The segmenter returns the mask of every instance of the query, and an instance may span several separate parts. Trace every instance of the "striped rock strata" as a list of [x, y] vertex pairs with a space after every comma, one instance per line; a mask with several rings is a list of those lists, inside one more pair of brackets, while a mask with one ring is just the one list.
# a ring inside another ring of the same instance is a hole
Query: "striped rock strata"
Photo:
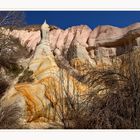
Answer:
[[[23, 128], [63, 128], [63, 125], [61, 121], [62, 117], [61, 111], [63, 110], [63, 114], [67, 112], [67, 109], [64, 104], [65, 100], [64, 100], [67, 96], [71, 97], [75, 95], [79, 96], [88, 92], [88, 86], [78, 81], [67, 73], [65, 70], [59, 68], [56, 63], [55, 60], [53, 53], [51, 52], [49, 38], [49, 27], [47, 24], [43, 24], [42, 29], [42, 38], [40, 43], [36, 48], [34, 55], [29, 64], [29, 69], [33, 71], [33, 75], [34, 81], [31, 83], [25, 83], [15, 84], [11, 86], [11, 87], [5, 95], [1, 100], [1, 108], [5, 108], [11, 104], [15, 104], [19, 108], [19, 112], [14, 114], [15, 116], [18, 115], [18, 118], [15, 123], [16, 123]], [[77, 62], [82, 63], [80, 60]], [[11, 128], [13, 127], [12, 125]], [[14, 128], [16, 127], [15, 125]]]
[[[139, 41], [140, 31], [139, 29], [140, 25], [139, 23], [125, 28], [119, 28], [111, 26], [103, 26], [95, 28], [93, 31], [87, 26], [76, 26], [65, 30], [59, 29], [55, 29], [50, 31], [49, 25], [45, 23], [41, 26], [41, 31], [15, 30], [11, 31], [7, 29], [2, 28], [3, 33], [19, 39], [21, 45], [26, 47], [29, 51], [33, 51], [33, 55], [28, 63], [28, 68], [33, 72], [32, 76], [34, 80], [30, 82], [17, 83], [17, 81], [14, 82], [9, 89], [2, 98], [0, 102], [1, 122], [7, 120], [6, 121], [2, 128], [63, 128], [62, 117], [62, 109], [65, 114], [67, 111], [67, 106], [64, 99], [68, 96], [72, 98], [76, 95], [79, 99], [79, 101], [82, 101], [80, 94], [81, 95], [88, 93], [89, 89], [88, 85], [81, 82], [69, 74], [69, 72], [64, 69], [61, 69], [56, 62], [55, 57], [61, 58], [61, 60], [66, 60], [66, 63], [80, 73], [84, 73], [85, 72], [81, 69], [83, 65], [89, 63], [93, 68], [105, 65], [111, 65], [111, 58], [124, 53], [130, 49], [134, 46], [138, 46], [140, 45]], [[10, 117], [8, 116], [6, 120], [4, 114], [4, 110], [12, 112]], [[12, 108], [14, 110], [9, 110]], [[14, 118], [14, 121], [11, 120]], [[41, 37], [40, 32], [42, 35]]]

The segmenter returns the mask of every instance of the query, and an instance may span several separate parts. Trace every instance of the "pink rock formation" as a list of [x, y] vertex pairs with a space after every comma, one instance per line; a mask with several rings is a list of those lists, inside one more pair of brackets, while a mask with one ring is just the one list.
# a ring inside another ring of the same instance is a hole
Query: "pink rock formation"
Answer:
[[[106, 56], [108, 57], [117, 55], [117, 51], [118, 51], [120, 47], [122, 48], [126, 45], [128, 40], [130, 39], [134, 41], [134, 43], [136, 39], [140, 34], [140, 23], [135, 23], [137, 24], [134, 24], [124, 28], [120, 28], [112, 26], [107, 25], [103, 26], [99, 26], [92, 30], [87, 26], [86, 25], [74, 26], [69, 28], [65, 30], [58, 28], [50, 31], [50, 38], [51, 50], [54, 51], [54, 54], [59, 55], [67, 55], [67, 52], [70, 47], [78, 42], [79, 44], [87, 49], [91, 58], [95, 57], [96, 59], [96, 54], [98, 54], [103, 57]], [[21, 45], [26, 46], [29, 51], [34, 50], [39, 43], [41, 38], [40, 35], [40, 31], [31, 31], [24, 29], [25, 30], [19, 29], [21, 30], [14, 30], [10, 31], [9, 29], [3, 29], [5, 33], [6, 34], [10, 34], [12, 37], [17, 38], [20, 40]], [[123, 50], [122, 52], [119, 52], [119, 54], [123, 54]], [[98, 52], [98, 53], [95, 52], [99, 51]]]

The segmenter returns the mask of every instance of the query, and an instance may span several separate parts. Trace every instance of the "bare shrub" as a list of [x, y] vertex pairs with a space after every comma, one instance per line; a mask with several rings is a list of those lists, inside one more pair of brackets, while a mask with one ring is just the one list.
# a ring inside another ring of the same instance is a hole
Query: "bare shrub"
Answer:
[[1, 113], [0, 118], [0, 129], [17, 129], [22, 128], [22, 125], [20, 123], [20, 119], [22, 115], [21, 113], [21, 109], [18, 104], [18, 102], [17, 104], [16, 102], [11, 104], [8, 106], [4, 106], [6, 107], [1, 106], [1, 103], [0, 106], [0, 115]]
[[25, 49], [27, 48], [22, 47], [17, 39], [13, 39], [12, 37], [8, 36], [3, 36], [5, 37], [1, 37], [0, 39], [2, 42], [2, 44], [0, 44], [0, 66], [4, 68], [11, 73], [11, 72], [16, 75], [20, 73], [23, 69], [22, 67], [17, 64], [19, 63], [17, 63], [20, 58], [24, 58], [28, 57], [29, 54], [27, 50]]
[[7, 81], [1, 77], [0, 80], [0, 99], [3, 95], [3, 94], [6, 90], [8, 86], [9, 86], [8, 81]]
[[[140, 60], [139, 50], [135, 50], [124, 55], [120, 56], [122, 64], [118, 65], [114, 64], [114, 67], [106, 69], [99, 70], [90, 68], [85, 75], [82, 75], [79, 80], [89, 85], [90, 91], [89, 93], [84, 93], [86, 94], [82, 96], [78, 96], [77, 97], [78, 93], [72, 95], [66, 94], [65, 100], [65, 107], [67, 108], [67, 112], [65, 113], [62, 112], [63, 115], [61, 119], [64, 125], [64, 128], [87, 129], [121, 129], [140, 128], [140, 118], [139, 120], [140, 112], [140, 84]], [[60, 105], [64, 106], [64, 104]], [[68, 93], [68, 91], [65, 92]]]
[[21, 11], [1, 11], [0, 14], [0, 26], [6, 26], [11, 28], [24, 26], [25, 24], [25, 13]]
[[8, 34], [5, 34], [5, 29], [12, 29], [20, 27], [23, 27], [25, 24], [25, 17], [24, 12], [18, 11], [1, 11], [0, 14], [0, 89], [1, 97], [3, 94], [9, 86], [11, 81], [23, 70], [23, 68], [18, 62], [19, 59], [22, 58], [27, 57], [28, 55], [26, 48], [22, 47], [18, 39], [16, 39], [12, 37]]

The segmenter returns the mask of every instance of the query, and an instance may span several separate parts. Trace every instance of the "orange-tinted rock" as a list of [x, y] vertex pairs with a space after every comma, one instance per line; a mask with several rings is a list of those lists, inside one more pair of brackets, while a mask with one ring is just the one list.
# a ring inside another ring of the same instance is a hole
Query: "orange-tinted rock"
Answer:
[[[61, 120], [62, 110], [63, 105], [63, 113], [67, 113], [67, 108], [64, 103], [67, 96], [72, 98], [77, 94], [80, 102], [82, 100], [80, 95], [83, 95], [89, 92], [89, 86], [75, 77], [69, 74], [67, 70], [60, 68], [56, 61], [54, 54], [60, 58], [64, 58], [67, 66], [69, 65], [80, 73], [80, 75], [85, 74], [83, 65], [86, 63], [90, 64], [91, 66], [95, 68], [107, 66], [111, 66], [112, 64], [111, 58], [120, 54], [124, 53], [125, 49], [129, 49], [127, 46], [131, 39], [132, 47], [139, 48], [140, 40], [138, 37], [140, 36], [140, 29], [139, 31], [140, 24], [135, 24], [131, 26], [124, 28], [119, 28], [111, 26], [100, 26], [96, 28], [92, 31], [89, 27], [84, 25], [71, 27], [65, 30], [57, 29], [50, 31], [48, 25], [43, 24], [42, 28], [42, 36], [40, 35], [40, 31], [16, 30], [11, 31], [3, 29], [3, 32], [8, 35], [9, 34], [13, 37], [19, 39], [21, 45], [26, 47], [29, 51], [34, 50], [33, 55], [30, 59], [28, 66], [29, 70], [33, 72], [32, 78], [35, 79], [31, 82], [17, 83], [16, 80], [6, 93], [1, 100], [1, 108], [9, 107], [14, 104], [19, 110], [13, 114], [19, 118], [15, 121], [24, 128], [51, 128], [53, 123], [56, 128], [64, 128]], [[103, 85], [97, 85], [100, 87]]]

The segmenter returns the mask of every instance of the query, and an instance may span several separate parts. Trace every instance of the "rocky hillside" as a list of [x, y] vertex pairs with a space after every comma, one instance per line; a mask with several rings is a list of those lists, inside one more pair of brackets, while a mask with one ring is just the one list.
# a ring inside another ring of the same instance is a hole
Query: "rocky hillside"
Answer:
[[[107, 25], [103, 26], [99, 26], [92, 30], [87, 25], [74, 26], [64, 30], [57, 27], [44, 24], [41, 26], [33, 26], [17, 29], [13, 29], [2, 27], [0, 29], [1, 40], [0, 49], [0, 73], [1, 77], [0, 82], [1, 105], [0, 112], [2, 114], [0, 118], [0, 128], [80, 128], [79, 123], [75, 119], [75, 117], [81, 121], [82, 118], [79, 118], [80, 110], [84, 110], [84, 118], [89, 118], [89, 120], [82, 120], [85, 124], [81, 124], [81, 128], [135, 128], [132, 116], [138, 117], [137, 116], [135, 108], [132, 104], [135, 102], [132, 95], [123, 90], [128, 87], [128, 81], [133, 80], [131, 76], [132, 73], [127, 74], [130, 62], [130, 56], [139, 56], [140, 23], [137, 23], [124, 28], [120, 28]], [[90, 93], [93, 96], [92, 101], [86, 106], [86, 110], [90, 110], [89, 112], [85, 111], [83, 102], [91, 96], [87, 97]], [[77, 116], [72, 116], [70, 112], [74, 111]], [[107, 109], [102, 110], [103, 104], [107, 106]], [[122, 106], [122, 112], [118, 114], [121, 104]], [[108, 116], [114, 119], [115, 121], [109, 120]], [[133, 63], [138, 67], [140, 63]], [[128, 108], [128, 102], [132, 102], [132, 103]], [[139, 78], [139, 75], [136, 75], [135, 80]], [[118, 102], [112, 105], [111, 101]], [[119, 107], [118, 111], [113, 109]], [[95, 115], [90, 115], [91, 111]], [[133, 64], [133, 69], [137, 69], [136, 68]], [[127, 117], [121, 113], [127, 114]], [[90, 127], [89, 122], [92, 124]], [[117, 88], [120, 91], [116, 91]], [[117, 122], [119, 119], [119, 125]]]
[[[123, 54], [124, 54], [124, 50], [127, 50], [126, 46], [128, 46], [130, 40], [133, 41], [133, 45], [137, 46], [137, 38], [139, 37], [139, 33], [140, 23], [135, 23], [137, 24], [134, 24], [124, 28], [120, 28], [112, 26], [107, 25], [103, 26], [99, 26], [92, 30], [88, 26], [84, 25], [76, 26], [71, 27], [65, 30], [56, 27], [52, 27], [50, 31], [50, 40], [51, 50], [53, 51], [54, 55], [61, 56], [67, 58], [69, 48], [74, 45], [78, 43], [81, 46], [85, 48], [88, 53], [90, 58], [93, 59], [105, 57], [106, 58], [116, 56]], [[20, 44], [28, 49], [29, 51], [34, 50], [39, 43], [41, 39], [40, 28], [40, 26], [30, 26], [22, 29], [15, 29], [13, 30], [1, 28], [3, 30], [4, 34], [12, 36], [14, 38], [19, 40]]]

